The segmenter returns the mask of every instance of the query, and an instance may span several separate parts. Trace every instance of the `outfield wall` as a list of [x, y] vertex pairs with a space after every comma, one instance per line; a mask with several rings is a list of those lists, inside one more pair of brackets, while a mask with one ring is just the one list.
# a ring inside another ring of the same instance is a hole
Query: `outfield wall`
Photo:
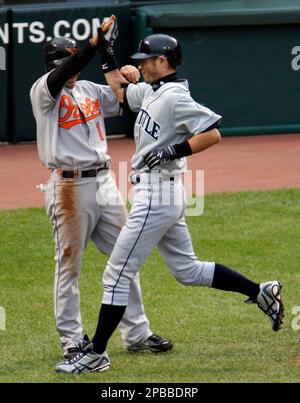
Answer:
[[173, 4], [150, 5], [146, 2], [134, 11], [134, 39], [136, 47], [140, 38], [151, 33], [167, 33], [175, 36], [183, 45], [184, 62], [180, 74], [184, 77], [188, 77], [192, 94], [199, 102], [210, 107], [223, 116], [222, 127], [222, 134], [250, 134], [300, 132], [300, 114], [298, 110], [300, 82], [300, 4], [298, 0], [267, 0], [263, 2], [259, 0], [203, 0], [196, 2], [184, 2]]
[[[96, 0], [88, 2], [82, 1], [21, 6], [9, 6], [0, 9], [0, 48], [7, 48], [6, 71], [0, 70], [0, 141], [17, 142], [35, 140], [35, 127], [29, 100], [29, 90], [33, 82], [44, 73], [42, 50], [46, 39], [53, 36], [70, 34], [78, 40], [80, 45], [85, 43], [103, 17], [113, 13], [117, 15], [121, 34], [116, 42], [116, 51], [120, 65], [130, 62], [129, 56], [137, 47], [140, 39], [149, 34], [160, 32], [176, 36], [183, 45], [184, 62], [179, 74], [189, 79], [192, 95], [199, 102], [212, 108], [223, 116], [222, 135], [300, 132], [300, 114], [298, 110], [298, 102], [300, 66], [300, 3], [296, 0], [268, 0], [263, 3], [259, 0], [202, 0], [195, 2], [163, 1], [159, 5], [157, 1]], [[124, 117], [109, 119], [107, 123], [108, 134], [132, 134], [133, 116], [127, 113]], [[97, 56], [80, 77], [101, 83], [105, 82]]]

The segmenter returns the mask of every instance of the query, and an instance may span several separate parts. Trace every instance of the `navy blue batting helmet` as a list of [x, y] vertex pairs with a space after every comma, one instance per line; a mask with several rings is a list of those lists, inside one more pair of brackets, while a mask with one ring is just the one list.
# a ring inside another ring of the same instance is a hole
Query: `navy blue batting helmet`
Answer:
[[148, 36], [140, 42], [138, 52], [129, 57], [133, 58], [131, 59], [142, 60], [159, 56], [165, 56], [169, 61], [172, 67], [175, 67], [182, 64], [182, 54], [181, 47], [179, 43], [175, 38], [168, 35], [162, 34], [154, 34], [149, 36]]

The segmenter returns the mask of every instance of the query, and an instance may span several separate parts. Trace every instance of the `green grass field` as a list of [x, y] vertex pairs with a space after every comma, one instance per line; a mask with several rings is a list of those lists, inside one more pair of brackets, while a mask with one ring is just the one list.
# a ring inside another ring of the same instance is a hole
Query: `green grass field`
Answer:
[[[6, 309], [6, 331], [0, 331], [0, 382], [300, 382], [300, 366], [294, 363], [300, 356], [300, 332], [292, 329], [292, 320], [297, 321], [297, 317], [292, 315], [292, 307], [300, 305], [300, 222], [300, 190], [282, 191], [213, 195], [205, 197], [205, 211], [203, 216], [187, 219], [192, 236], [195, 250], [200, 259], [220, 262], [236, 269], [258, 282], [277, 278], [283, 283], [283, 296], [286, 308], [286, 318], [284, 328], [277, 333], [272, 331], [269, 320], [256, 306], [244, 304], [242, 295], [204, 288], [182, 286], [173, 279], [155, 251], [141, 270], [141, 278], [144, 302], [152, 330], [173, 340], [175, 346], [172, 352], [164, 354], [133, 354], [125, 351], [118, 330], [113, 336], [108, 349], [112, 365], [109, 371], [97, 374], [73, 375], [55, 374], [54, 369], [55, 363], [61, 359], [58, 336], [54, 327], [53, 312], [53, 297], [54, 245], [52, 241], [50, 225], [43, 209], [32, 209], [0, 212], [0, 305]], [[101, 279], [106, 257], [99, 254], [92, 243], [85, 254], [80, 282], [82, 313], [85, 331], [92, 337], [98, 315], [102, 291]]]

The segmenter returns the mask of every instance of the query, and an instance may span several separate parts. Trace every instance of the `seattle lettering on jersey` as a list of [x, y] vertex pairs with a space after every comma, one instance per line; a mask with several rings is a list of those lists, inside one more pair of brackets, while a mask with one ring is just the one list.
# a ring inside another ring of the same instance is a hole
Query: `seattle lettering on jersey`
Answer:
[[91, 99], [86, 96], [85, 102], [78, 105], [72, 101], [70, 97], [66, 95], [63, 95], [60, 100], [59, 113], [59, 127], [69, 130], [71, 128], [76, 125], [81, 124], [96, 118], [101, 115], [100, 104], [99, 99]]
[[156, 123], [148, 113], [148, 112], [141, 108], [136, 121], [137, 125], [138, 124], [144, 129], [146, 133], [153, 137], [156, 141], [157, 140], [159, 136], [160, 126], [158, 123]]

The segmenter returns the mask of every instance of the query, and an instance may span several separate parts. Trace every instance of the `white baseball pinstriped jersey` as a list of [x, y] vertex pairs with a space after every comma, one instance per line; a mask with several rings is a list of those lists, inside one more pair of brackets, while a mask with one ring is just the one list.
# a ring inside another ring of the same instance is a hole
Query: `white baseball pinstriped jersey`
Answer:
[[37, 125], [37, 140], [39, 156], [42, 163], [50, 169], [61, 168], [78, 168], [82, 169], [104, 163], [111, 158], [107, 154], [107, 145], [104, 118], [118, 115], [120, 111], [120, 106], [110, 87], [83, 80], [77, 81], [75, 87], [71, 90], [64, 87], [55, 100], [51, 95], [47, 86], [47, 79], [49, 72], [35, 82], [31, 88], [30, 95], [33, 112]]
[[[136, 120], [134, 130], [134, 137], [136, 145], [136, 151], [131, 161], [132, 169], [136, 172], [141, 172], [148, 169], [144, 163], [143, 158], [149, 151], [180, 143], [205, 130], [219, 120], [221, 116], [194, 101], [190, 94], [187, 80], [183, 80], [179, 82], [168, 82], [162, 85], [157, 91], [153, 91], [151, 85], [145, 83], [133, 84], [129, 84], [126, 94], [128, 103], [132, 111], [139, 112]], [[179, 173], [186, 171], [186, 158], [182, 158], [171, 161], [165, 163], [156, 168]]]

